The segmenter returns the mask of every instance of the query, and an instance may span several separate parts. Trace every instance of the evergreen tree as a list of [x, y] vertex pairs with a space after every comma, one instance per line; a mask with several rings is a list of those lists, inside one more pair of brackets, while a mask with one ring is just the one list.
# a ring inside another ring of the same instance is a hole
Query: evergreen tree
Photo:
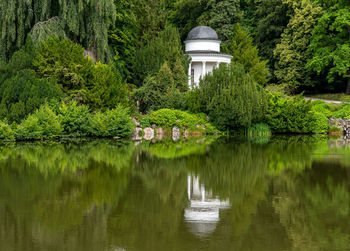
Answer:
[[267, 61], [261, 60], [259, 56], [257, 47], [253, 45], [252, 39], [247, 32], [243, 30], [239, 24], [235, 24], [233, 31], [233, 38], [228, 44], [227, 50], [233, 57], [232, 61], [242, 64], [245, 68], [255, 80], [259, 84], [263, 85], [267, 84], [269, 72], [267, 66], [266, 68]]
[[179, 34], [177, 29], [169, 26], [166, 29], [159, 33], [158, 37], [151, 40], [145, 45], [143, 46], [136, 52], [134, 66], [133, 64], [134, 81], [137, 86], [141, 86], [144, 79], [148, 76], [156, 74], [164, 63], [166, 60], [168, 63], [170, 68], [173, 68], [175, 63], [179, 60], [185, 66], [187, 62], [186, 58], [183, 53], [182, 46], [180, 39]]
[[254, 122], [262, 121], [266, 108], [266, 100], [263, 88], [257, 84], [253, 77], [245, 71], [244, 66], [234, 62], [229, 65], [220, 65], [219, 69], [214, 69], [213, 74], [207, 74], [204, 79], [200, 81], [199, 88], [194, 89], [190, 94], [189, 103], [190, 110], [194, 112], [202, 112], [207, 113], [215, 125], [222, 130], [232, 130], [248, 128]]
[[302, 0], [300, 3], [293, 0], [288, 1], [293, 5], [294, 13], [287, 27], [282, 35], [281, 43], [277, 45], [274, 54], [276, 62], [275, 67], [275, 74], [280, 83], [286, 83], [294, 89], [299, 88], [301, 84], [308, 85], [313, 85], [311, 77], [309, 73], [305, 68], [307, 59], [308, 57], [306, 51], [310, 43], [310, 39], [312, 31], [316, 23], [322, 12], [322, 9], [318, 6], [314, 6], [310, 0]]

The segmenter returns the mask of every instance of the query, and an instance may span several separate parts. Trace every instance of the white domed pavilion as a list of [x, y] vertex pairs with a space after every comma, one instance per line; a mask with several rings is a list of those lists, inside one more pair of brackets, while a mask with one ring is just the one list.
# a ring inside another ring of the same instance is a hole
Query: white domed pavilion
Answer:
[[189, 87], [198, 86], [201, 77], [203, 78], [208, 72], [212, 72], [214, 68], [219, 66], [220, 63], [230, 64], [231, 62], [232, 56], [228, 54], [220, 53], [220, 46], [221, 42], [218, 38], [217, 32], [211, 28], [207, 26], [199, 26], [192, 29], [189, 33], [185, 42], [185, 52], [190, 56], [191, 60], [188, 71], [189, 79]]

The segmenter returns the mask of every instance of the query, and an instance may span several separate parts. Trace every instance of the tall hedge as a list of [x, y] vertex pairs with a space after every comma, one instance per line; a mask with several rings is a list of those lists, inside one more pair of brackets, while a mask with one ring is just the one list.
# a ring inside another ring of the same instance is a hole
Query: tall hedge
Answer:
[[254, 122], [258, 122], [262, 120], [266, 109], [266, 101], [264, 89], [258, 85], [251, 75], [247, 73], [242, 65], [237, 63], [233, 63], [230, 65], [222, 65], [210, 74], [206, 75], [204, 79], [200, 81], [199, 87], [193, 90], [189, 96], [189, 103], [190, 109], [194, 112], [203, 112], [208, 114], [210, 118], [217, 127], [222, 130], [234, 130], [248, 128]]

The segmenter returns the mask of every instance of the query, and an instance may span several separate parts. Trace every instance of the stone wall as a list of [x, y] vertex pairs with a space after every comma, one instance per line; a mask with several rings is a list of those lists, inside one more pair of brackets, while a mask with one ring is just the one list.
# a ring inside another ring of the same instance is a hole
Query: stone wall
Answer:
[[329, 124], [330, 126], [334, 126], [340, 128], [347, 137], [350, 137], [350, 120], [337, 119], [333, 118], [331, 119], [329, 119]]

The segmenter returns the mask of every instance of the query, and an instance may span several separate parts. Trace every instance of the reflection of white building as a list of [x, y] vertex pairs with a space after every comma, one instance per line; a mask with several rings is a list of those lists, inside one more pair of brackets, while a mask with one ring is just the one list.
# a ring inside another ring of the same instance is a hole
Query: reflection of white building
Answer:
[[220, 219], [219, 214], [221, 209], [225, 208], [229, 208], [230, 206], [228, 201], [221, 201], [211, 195], [213, 194], [209, 191], [205, 191], [204, 186], [199, 184], [199, 178], [192, 176], [188, 176], [188, 198], [190, 203], [189, 207], [185, 209], [184, 216], [188, 224], [190, 231], [195, 234], [199, 236], [204, 236], [214, 232], [216, 226]]
[[194, 86], [198, 85], [200, 78], [209, 72], [210, 72], [221, 63], [230, 64], [231, 62], [232, 56], [228, 54], [220, 53], [220, 46], [221, 42], [218, 38], [217, 32], [211, 28], [207, 26], [198, 26], [190, 31], [185, 42], [185, 49], [186, 53], [190, 56], [191, 60], [188, 71], [189, 79], [189, 86]]

